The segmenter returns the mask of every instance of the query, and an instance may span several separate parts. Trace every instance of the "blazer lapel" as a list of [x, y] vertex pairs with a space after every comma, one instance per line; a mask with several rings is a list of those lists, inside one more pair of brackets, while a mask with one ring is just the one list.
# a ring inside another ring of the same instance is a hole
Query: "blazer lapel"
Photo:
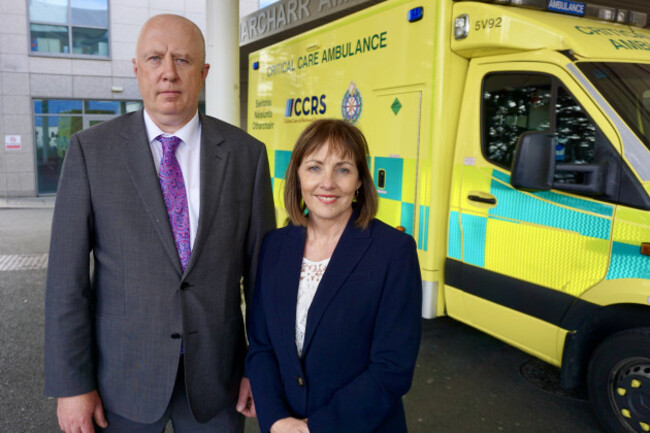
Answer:
[[272, 298], [278, 301], [274, 303], [277, 309], [278, 322], [281, 324], [282, 332], [286, 345], [293, 354], [292, 358], [296, 367], [302, 370], [295, 342], [295, 332], [297, 297], [306, 236], [306, 231], [304, 227], [291, 226], [285, 240], [282, 244], [278, 261], [279, 267], [276, 271], [278, 276], [276, 282], [273, 286]]
[[320, 283], [308, 313], [305, 338], [303, 349], [303, 356], [307, 351], [323, 315], [331, 301], [337, 294], [364, 254], [371, 242], [370, 229], [360, 230], [353, 223], [357, 216], [356, 211], [351, 218], [336, 247]]
[[193, 267], [205, 243], [206, 237], [219, 205], [221, 193], [224, 183], [229, 153], [220, 144], [225, 140], [213, 121], [206, 120], [205, 116], [200, 114], [201, 129], [200, 194], [200, 205], [198, 227], [193, 250], [185, 274], [189, 273]]
[[167, 211], [162, 194], [159, 181], [144, 126], [143, 111], [131, 116], [127, 124], [120, 134], [122, 139], [118, 147], [120, 153], [139, 196], [161, 240], [163, 246], [179, 275], [182, 271], [175, 243], [169, 222]]

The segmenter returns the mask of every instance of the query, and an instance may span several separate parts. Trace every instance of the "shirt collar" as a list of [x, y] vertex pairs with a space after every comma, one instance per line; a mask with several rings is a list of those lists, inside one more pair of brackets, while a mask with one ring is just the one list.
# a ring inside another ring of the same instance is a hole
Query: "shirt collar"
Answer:
[[181, 128], [172, 134], [164, 133], [155, 123], [147, 113], [146, 109], [143, 109], [145, 126], [149, 143], [156, 141], [156, 137], [162, 134], [168, 136], [172, 135], [177, 137], [192, 148], [198, 143], [200, 142], [200, 127], [198, 110], [189, 122], [188, 122]]

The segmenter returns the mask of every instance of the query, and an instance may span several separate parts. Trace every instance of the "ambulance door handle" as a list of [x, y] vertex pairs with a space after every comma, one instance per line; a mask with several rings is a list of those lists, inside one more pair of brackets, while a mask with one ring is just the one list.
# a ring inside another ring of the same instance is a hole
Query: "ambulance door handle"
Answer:
[[497, 202], [495, 197], [482, 197], [477, 195], [473, 195], [471, 193], [468, 197], [469, 200], [482, 203], [491, 204], [496, 204]]

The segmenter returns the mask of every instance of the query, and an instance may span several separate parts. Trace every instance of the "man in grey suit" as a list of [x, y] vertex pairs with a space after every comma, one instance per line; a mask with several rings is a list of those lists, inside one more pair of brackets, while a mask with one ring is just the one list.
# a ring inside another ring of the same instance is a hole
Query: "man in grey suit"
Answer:
[[197, 113], [199, 95], [208, 72], [203, 35], [193, 22], [176, 15], [158, 15], [145, 23], [138, 39], [133, 66], [145, 108], [73, 135], [62, 171], [54, 214], [46, 292], [45, 394], [59, 398], [57, 412], [61, 429], [68, 433], [111, 432], [161, 432], [170, 418], [176, 432], [243, 432], [243, 420], [236, 410], [248, 415], [255, 413], [248, 380], [242, 377], [246, 347], [240, 288], [242, 281], [246, 300], [250, 299], [257, 266], [257, 255], [265, 233], [275, 226], [269, 170], [264, 145], [233, 126]]

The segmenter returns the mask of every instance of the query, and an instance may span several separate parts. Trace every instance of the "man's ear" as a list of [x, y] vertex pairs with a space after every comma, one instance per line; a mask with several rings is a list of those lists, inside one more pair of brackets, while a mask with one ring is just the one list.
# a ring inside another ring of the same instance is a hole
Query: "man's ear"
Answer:
[[211, 64], [204, 63], [201, 69], [201, 74], [202, 80], [204, 83], [206, 79], [209, 71], [210, 65]]

